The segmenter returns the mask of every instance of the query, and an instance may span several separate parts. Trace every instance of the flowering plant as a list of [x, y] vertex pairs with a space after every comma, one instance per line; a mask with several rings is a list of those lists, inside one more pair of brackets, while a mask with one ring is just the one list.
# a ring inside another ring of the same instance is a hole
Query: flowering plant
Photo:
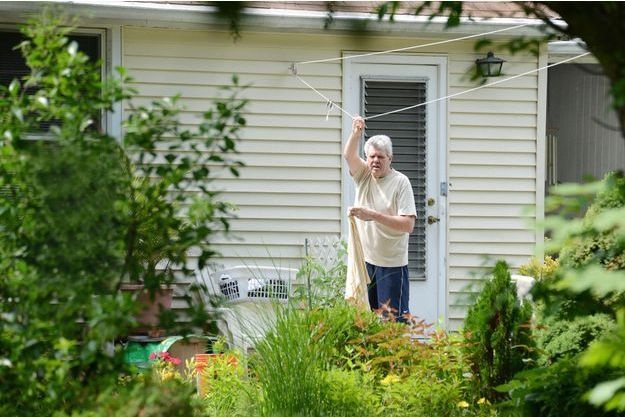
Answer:
[[169, 352], [164, 351], [160, 352], [152, 352], [149, 357], [150, 361], [156, 361], [151, 365], [156, 375], [159, 377], [160, 381], [166, 381], [172, 379], [181, 379], [181, 375], [177, 371], [175, 367], [180, 365], [182, 361], [179, 358], [173, 357]]

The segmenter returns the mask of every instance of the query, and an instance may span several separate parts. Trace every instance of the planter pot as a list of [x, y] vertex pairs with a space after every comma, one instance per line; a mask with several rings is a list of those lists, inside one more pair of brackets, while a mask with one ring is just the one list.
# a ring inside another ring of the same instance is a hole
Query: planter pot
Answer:
[[228, 353], [218, 353], [214, 354], [195, 354], [195, 364], [197, 387], [197, 391], [200, 396], [205, 396], [208, 392], [210, 385], [210, 381], [219, 378], [219, 371], [225, 367], [234, 367], [238, 366], [238, 359], [234, 354]]
[[160, 337], [164, 336], [164, 331], [158, 328], [159, 320], [159, 312], [163, 309], [170, 309], [172, 304], [173, 296], [173, 287], [162, 286], [160, 290], [151, 295], [149, 291], [145, 288], [143, 284], [123, 284], [120, 291], [134, 293], [137, 301], [141, 307], [135, 318], [137, 322], [137, 326], [132, 329], [132, 333], [141, 335], [146, 334], [151, 337]]

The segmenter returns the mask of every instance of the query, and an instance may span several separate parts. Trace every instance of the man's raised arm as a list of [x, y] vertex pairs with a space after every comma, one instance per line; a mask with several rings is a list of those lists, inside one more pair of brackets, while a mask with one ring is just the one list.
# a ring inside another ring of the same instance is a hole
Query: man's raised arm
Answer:
[[359, 171], [367, 163], [358, 155], [360, 139], [362, 136], [365, 125], [364, 119], [362, 117], [358, 116], [354, 118], [352, 125], [352, 131], [343, 149], [343, 156], [349, 166], [350, 175], [353, 175]]

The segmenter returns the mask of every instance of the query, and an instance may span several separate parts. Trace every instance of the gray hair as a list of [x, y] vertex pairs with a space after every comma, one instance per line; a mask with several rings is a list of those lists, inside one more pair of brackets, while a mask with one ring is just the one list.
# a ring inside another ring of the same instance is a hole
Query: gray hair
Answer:
[[383, 135], [374, 135], [368, 139], [365, 143], [364, 147], [365, 155], [368, 156], [368, 152], [371, 147], [375, 148], [377, 150], [385, 152], [387, 156], [392, 158], [393, 154], [392, 147], [392, 143], [390, 137]]

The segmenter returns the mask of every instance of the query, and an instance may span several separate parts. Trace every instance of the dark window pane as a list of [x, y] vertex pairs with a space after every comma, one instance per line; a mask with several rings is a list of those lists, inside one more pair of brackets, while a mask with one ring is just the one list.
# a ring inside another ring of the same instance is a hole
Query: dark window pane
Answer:
[[[19, 31], [0, 31], [0, 84], [7, 86], [11, 83], [13, 79], [21, 79], [30, 73], [30, 69], [28, 68], [20, 50], [14, 48], [19, 44], [26, 39]], [[89, 57], [92, 62], [95, 62], [101, 58], [101, 37], [97, 34], [77, 34], [68, 36], [69, 40], [78, 42], [79, 49]], [[49, 122], [40, 123], [39, 130], [43, 132], [48, 131], [50, 125], [55, 124], [54, 120]], [[101, 129], [101, 125], [100, 118], [94, 123], [93, 128], [97, 130]]]

